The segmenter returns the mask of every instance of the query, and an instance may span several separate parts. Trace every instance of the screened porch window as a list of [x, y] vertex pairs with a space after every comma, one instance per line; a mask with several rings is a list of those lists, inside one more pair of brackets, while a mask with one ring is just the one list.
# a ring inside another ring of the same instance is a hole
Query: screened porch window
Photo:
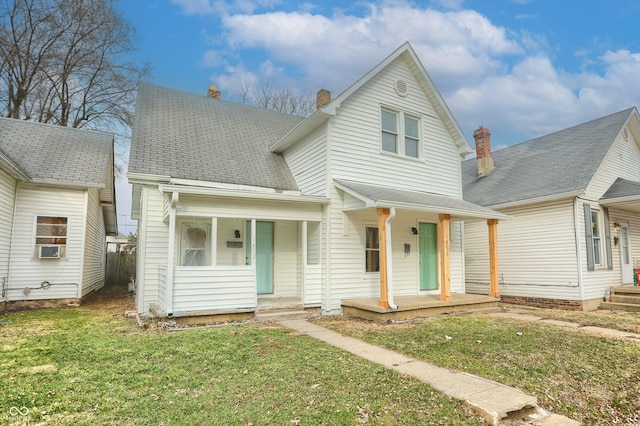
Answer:
[[183, 224], [181, 236], [181, 266], [207, 266], [210, 264], [209, 259], [210, 233], [210, 226], [207, 224]]
[[379, 232], [377, 227], [366, 227], [366, 234], [365, 257], [365, 272], [379, 272]]

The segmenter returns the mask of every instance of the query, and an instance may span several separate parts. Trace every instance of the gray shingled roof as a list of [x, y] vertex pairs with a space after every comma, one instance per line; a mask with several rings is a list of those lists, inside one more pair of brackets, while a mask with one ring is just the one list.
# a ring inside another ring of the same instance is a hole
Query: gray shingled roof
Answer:
[[448, 213], [457, 218], [505, 218], [506, 216], [500, 213], [464, 200], [426, 192], [405, 190], [345, 180], [335, 180], [338, 187], [369, 203], [368, 207], [400, 207], [408, 209], [437, 213]]
[[477, 178], [477, 159], [472, 159], [462, 162], [463, 192], [465, 200], [485, 206], [490, 206], [585, 190], [604, 157], [635, 108], [630, 108], [619, 112], [493, 152], [493, 159], [496, 168], [484, 177]]
[[51, 183], [88, 187], [104, 188], [107, 184], [107, 176], [111, 171], [113, 144], [113, 135], [96, 131], [78, 129], [7, 118], [0, 118], [0, 151], [34, 182]]
[[286, 163], [281, 155], [269, 152], [269, 147], [305, 118], [255, 107], [142, 83], [138, 91], [128, 171], [132, 173], [167, 176], [175, 178], [244, 185], [290, 190], [298, 190], [297, 185]]
[[631, 181], [621, 178], [617, 178], [616, 180], [602, 197], [604, 200], [624, 197], [635, 196], [640, 195], [640, 182]]

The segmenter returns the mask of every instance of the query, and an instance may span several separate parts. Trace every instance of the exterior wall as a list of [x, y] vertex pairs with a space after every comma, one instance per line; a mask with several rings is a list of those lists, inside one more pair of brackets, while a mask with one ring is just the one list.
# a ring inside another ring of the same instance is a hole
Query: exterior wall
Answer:
[[150, 186], [143, 186], [141, 193], [141, 213], [138, 226], [139, 239], [138, 243], [137, 282], [138, 286], [137, 293], [137, 304], [139, 313], [148, 313], [150, 303], [159, 303], [159, 267], [168, 265], [168, 224], [162, 221], [163, 211], [163, 197], [156, 187]]
[[[16, 211], [13, 228], [9, 280], [9, 300], [31, 300], [79, 298], [82, 281], [82, 264], [84, 252], [85, 213], [86, 197], [84, 190], [74, 190], [59, 188], [46, 188], [24, 183], [18, 183], [16, 195]], [[39, 216], [61, 216], [68, 217], [67, 242], [65, 257], [60, 259], [39, 259], [36, 254], [35, 245], [35, 219]], [[44, 280], [52, 283], [48, 289], [40, 289], [41, 284]], [[24, 292], [25, 288], [31, 289], [26, 296]]]
[[[11, 237], [14, 213], [16, 182], [14, 179], [2, 170], [0, 170], [0, 286], [6, 285], [8, 280], [10, 251], [11, 243]], [[5, 300], [0, 292], [0, 302]]]
[[301, 193], [308, 195], [324, 196], [327, 192], [326, 185], [327, 161], [326, 152], [326, 127], [323, 126], [308, 136], [307, 140], [298, 142], [284, 153], [284, 157], [289, 167], [295, 178]]
[[[576, 255], [576, 230], [574, 226], [574, 214], [573, 199], [566, 202], [501, 210], [501, 212], [510, 215], [511, 219], [500, 221], [498, 228], [500, 295], [506, 297], [516, 296], [526, 298], [549, 298], [567, 300], [580, 300], [578, 266]], [[488, 227], [486, 221], [466, 223], [464, 228], [466, 287], [468, 293], [489, 294], [489, 264]], [[584, 246], [584, 233], [580, 231], [580, 244]], [[577, 217], [584, 216], [581, 209]], [[586, 266], [586, 253], [582, 263]]]
[[90, 292], [98, 289], [104, 286], [105, 280], [106, 233], [104, 225], [103, 211], [100, 205], [99, 194], [98, 189], [90, 189], [88, 192], [88, 197], [85, 240], [83, 269], [82, 292], [82, 297]]
[[[331, 178], [353, 180], [376, 185], [382, 185], [457, 197], [461, 197], [460, 157], [456, 146], [432, 104], [419, 86], [414, 75], [404, 61], [396, 60], [342, 103], [330, 126], [331, 148], [330, 168]], [[422, 151], [420, 159], [410, 158], [381, 151], [381, 106], [408, 113], [421, 118]], [[403, 79], [407, 84], [409, 94], [405, 97], [398, 96], [394, 89], [396, 79]]]
[[[605, 295], [605, 291], [612, 286], [616, 286], [621, 284], [621, 275], [619, 257], [615, 255], [616, 249], [612, 247], [613, 269], [608, 269], [606, 264], [601, 266], [596, 266], [594, 271], [587, 271], [587, 258], [585, 230], [585, 222], [584, 213], [582, 212], [583, 204], [588, 203], [592, 209], [602, 209], [597, 202], [591, 202], [584, 200], [579, 200], [578, 207], [580, 211], [578, 215], [578, 225], [580, 232], [580, 236], [579, 241], [583, 280], [583, 291], [582, 300], [603, 299]], [[603, 233], [602, 237], [603, 251], [602, 255], [606, 262], [606, 252], [604, 246], [607, 242]], [[613, 230], [612, 225], [613, 221], [610, 220], [610, 232], [613, 240]]]

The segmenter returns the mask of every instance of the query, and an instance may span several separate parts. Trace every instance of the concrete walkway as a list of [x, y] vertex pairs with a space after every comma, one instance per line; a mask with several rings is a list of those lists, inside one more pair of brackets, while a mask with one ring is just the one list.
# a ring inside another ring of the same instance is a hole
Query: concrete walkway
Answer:
[[[565, 417], [548, 413], [537, 406], [537, 398], [526, 394], [519, 390], [470, 374], [440, 367], [346, 336], [304, 320], [288, 320], [278, 322], [281, 325], [344, 350], [362, 358], [418, 379], [429, 384], [438, 390], [452, 397], [463, 401], [483, 417], [489, 425], [512, 424], [527, 424], [543, 426], [562, 425], [572, 426], [581, 424]], [[509, 414], [520, 413], [520, 421], [506, 419]]]

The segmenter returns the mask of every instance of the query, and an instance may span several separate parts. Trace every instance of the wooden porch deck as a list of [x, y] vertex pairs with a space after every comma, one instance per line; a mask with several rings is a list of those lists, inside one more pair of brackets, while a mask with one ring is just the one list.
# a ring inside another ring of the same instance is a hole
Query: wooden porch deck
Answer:
[[378, 298], [355, 299], [342, 300], [343, 314], [365, 319], [382, 322], [390, 320], [405, 320], [428, 317], [440, 314], [459, 312], [466, 312], [481, 309], [498, 308], [499, 298], [482, 295], [452, 293], [451, 301], [440, 301], [439, 295], [410, 296], [399, 296], [394, 298], [394, 302], [398, 306], [397, 310], [380, 307]]

